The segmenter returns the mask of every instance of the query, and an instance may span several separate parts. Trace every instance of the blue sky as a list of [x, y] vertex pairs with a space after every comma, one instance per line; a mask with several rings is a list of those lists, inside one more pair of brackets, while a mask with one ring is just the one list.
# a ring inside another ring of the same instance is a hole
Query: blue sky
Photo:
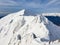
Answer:
[[36, 13], [51, 12], [60, 12], [60, 0], [0, 0], [0, 14], [5, 14], [14, 12], [18, 11], [22, 9], [31, 10]]

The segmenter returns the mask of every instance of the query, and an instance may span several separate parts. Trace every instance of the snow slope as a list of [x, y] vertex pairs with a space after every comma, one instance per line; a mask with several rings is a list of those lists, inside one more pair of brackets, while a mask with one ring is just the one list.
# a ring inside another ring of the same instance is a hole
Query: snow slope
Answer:
[[60, 39], [60, 27], [59, 27], [55, 25], [51, 22], [45, 17], [41, 15], [31, 16], [24, 16], [28, 13], [25, 14], [25, 12], [24, 14], [25, 10], [21, 10], [21, 11], [14, 13], [8, 15], [3, 18], [0, 19], [0, 45], [60, 45], [60, 41], [59, 43]]

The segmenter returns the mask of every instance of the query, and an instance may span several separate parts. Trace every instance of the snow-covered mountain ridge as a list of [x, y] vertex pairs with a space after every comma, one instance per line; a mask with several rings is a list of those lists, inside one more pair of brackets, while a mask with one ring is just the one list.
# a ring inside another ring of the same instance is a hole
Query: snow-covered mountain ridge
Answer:
[[[21, 11], [7, 15], [9, 15], [4, 17], [4, 18], [0, 19], [0, 45], [55, 45], [55, 44], [59, 45], [60, 44], [59, 39], [60, 39], [60, 27], [57, 26], [55, 25], [51, 22], [47, 18], [41, 15], [36, 15], [36, 16], [26, 16], [24, 15], [25, 13], [24, 12], [25, 12], [25, 10], [21, 10]], [[58, 41], [55, 41], [55, 40], [58, 40]], [[54, 42], [53, 42], [54, 41]], [[52, 42], [52, 43], [51, 42]], [[57, 42], [57, 43], [56, 43]]]

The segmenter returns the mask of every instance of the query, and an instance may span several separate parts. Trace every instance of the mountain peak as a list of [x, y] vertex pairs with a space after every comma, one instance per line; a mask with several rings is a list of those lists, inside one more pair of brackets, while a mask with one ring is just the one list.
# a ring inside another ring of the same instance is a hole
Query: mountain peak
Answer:
[[[43, 15], [36, 15], [36, 16], [34, 16], [32, 15], [32, 16], [30, 16], [31, 15], [31, 12], [29, 12], [24, 9], [15, 13], [13, 13], [8, 16], [6, 16], [5, 18], [2, 19], [0, 19], [0, 45], [42, 45], [43, 44], [43, 45], [47, 45], [48, 42], [48, 45], [50, 45], [49, 42], [53, 42], [53, 44], [52, 45], [54, 44], [54, 42], [53, 41], [57, 40], [57, 39], [60, 40], [60, 27], [59, 27], [55, 25], [51, 22], [45, 17]], [[60, 44], [57, 44], [57, 45], [60, 45]], [[25, 15], [24, 17], [23, 15]], [[55, 43], [56, 44], [56, 43]]]
[[22, 10], [18, 12], [17, 11], [17, 15], [22, 15], [20, 16], [24, 15], [25, 9]]

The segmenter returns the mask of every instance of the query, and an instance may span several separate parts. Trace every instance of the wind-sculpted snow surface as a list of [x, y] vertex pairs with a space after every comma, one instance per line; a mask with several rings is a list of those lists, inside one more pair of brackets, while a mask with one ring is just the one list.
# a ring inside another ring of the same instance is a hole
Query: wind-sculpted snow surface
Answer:
[[59, 43], [60, 39], [60, 27], [59, 27], [55, 25], [51, 22], [45, 17], [41, 15], [31, 16], [25, 16], [24, 11], [25, 13], [25, 10], [21, 10], [21, 11], [15, 13], [9, 14], [10, 15], [3, 17], [5, 18], [0, 19], [0, 45], [60, 45], [60, 41]]

